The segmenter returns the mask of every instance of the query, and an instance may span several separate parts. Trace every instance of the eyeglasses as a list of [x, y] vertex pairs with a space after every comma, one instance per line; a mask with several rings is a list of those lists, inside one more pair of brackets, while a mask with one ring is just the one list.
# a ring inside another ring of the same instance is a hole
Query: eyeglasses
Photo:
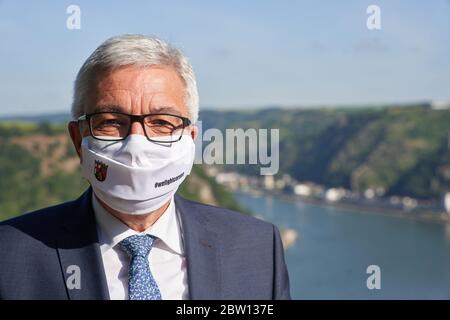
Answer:
[[119, 112], [94, 112], [96, 113], [86, 114], [81, 116], [76, 120], [81, 121], [87, 120], [91, 135], [96, 139], [108, 141], [118, 141], [126, 139], [130, 135], [132, 123], [137, 121], [141, 124], [148, 140], [156, 142], [167, 143], [175, 142], [180, 140], [183, 134], [184, 129], [192, 123], [188, 118], [176, 115], [168, 114], [158, 114], [132, 115]]

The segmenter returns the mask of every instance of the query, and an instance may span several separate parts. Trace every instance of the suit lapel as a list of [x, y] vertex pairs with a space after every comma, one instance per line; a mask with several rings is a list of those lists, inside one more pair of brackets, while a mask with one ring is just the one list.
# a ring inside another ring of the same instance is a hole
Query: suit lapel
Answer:
[[221, 298], [221, 287], [219, 247], [219, 240], [216, 233], [208, 229], [206, 216], [199, 215], [198, 208], [194, 208], [193, 204], [178, 196], [175, 196], [176, 209], [181, 218], [185, 251], [187, 262], [188, 283], [189, 287], [190, 299], [198, 300], [205, 299], [212, 299], [216, 300]]
[[[76, 202], [72, 213], [68, 215], [61, 228], [61, 232], [57, 240], [58, 253], [69, 299], [110, 299], [97, 236], [96, 224], [91, 202], [92, 190], [88, 189]], [[200, 300], [205, 299], [221, 299], [220, 242], [216, 233], [208, 228], [207, 215], [200, 215], [199, 209], [193, 204], [179, 196], [175, 196], [176, 209], [180, 217], [183, 230], [183, 236], [187, 265], [188, 280], [190, 299]], [[79, 270], [81, 287], [69, 289], [66, 283], [74, 283], [74, 275]]]
[[[58, 252], [67, 292], [69, 299], [109, 299], [109, 296], [104, 269], [99, 246], [94, 213], [93, 212], [91, 200], [92, 190], [90, 189], [75, 202], [75, 207], [72, 213], [66, 214], [67, 218], [63, 223], [57, 242]], [[80, 287], [75, 286], [79, 280]]]

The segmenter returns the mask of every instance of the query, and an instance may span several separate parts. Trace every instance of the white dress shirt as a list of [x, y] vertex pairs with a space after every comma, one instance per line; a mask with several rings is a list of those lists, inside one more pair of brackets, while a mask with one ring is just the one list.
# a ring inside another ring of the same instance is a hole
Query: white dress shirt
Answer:
[[113, 300], [121, 300], [128, 299], [128, 275], [130, 258], [126, 252], [122, 250], [119, 244], [123, 239], [136, 234], [149, 234], [158, 238], [155, 242], [149, 254], [149, 265], [153, 276], [160, 290], [162, 299], [173, 300], [188, 299], [188, 293], [186, 259], [184, 253], [181, 223], [175, 209], [174, 199], [172, 198], [167, 209], [154, 224], [142, 233], [136, 232], [108, 212], [99, 202], [93, 192], [92, 199], [94, 212], [96, 217], [100, 248], [110, 297]]

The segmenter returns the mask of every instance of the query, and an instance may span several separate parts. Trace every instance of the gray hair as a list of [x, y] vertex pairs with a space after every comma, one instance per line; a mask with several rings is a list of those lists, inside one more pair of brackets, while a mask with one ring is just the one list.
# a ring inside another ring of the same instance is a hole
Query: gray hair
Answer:
[[73, 118], [76, 119], [85, 113], [84, 109], [85, 105], [86, 97], [94, 79], [99, 70], [111, 70], [123, 66], [130, 65], [141, 66], [163, 65], [173, 67], [182, 79], [185, 85], [185, 102], [187, 106], [190, 120], [195, 123], [198, 117], [199, 103], [198, 91], [195, 77], [192, 66], [188, 60], [178, 49], [174, 48], [164, 41], [158, 38], [141, 35], [123, 35], [110, 38], [100, 45], [87, 59], [79, 71], [76, 78], [74, 86], [74, 94], [71, 113]]

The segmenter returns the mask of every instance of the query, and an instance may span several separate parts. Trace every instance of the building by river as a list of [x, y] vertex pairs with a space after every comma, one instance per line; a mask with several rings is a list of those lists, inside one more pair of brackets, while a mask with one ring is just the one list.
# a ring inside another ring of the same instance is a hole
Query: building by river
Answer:
[[279, 177], [273, 176], [249, 176], [241, 174], [237, 172], [221, 172], [215, 167], [208, 167], [207, 172], [210, 176], [215, 177], [216, 181], [225, 186], [231, 191], [239, 191], [257, 195], [266, 194], [319, 203], [332, 206], [343, 206], [360, 208], [387, 213], [399, 214], [416, 218], [434, 219], [444, 221], [450, 218], [450, 196], [446, 196], [445, 201], [440, 201], [439, 199], [421, 200], [406, 196], [385, 196], [385, 190], [382, 188], [367, 189], [362, 193], [355, 192], [341, 187], [333, 188], [329, 188], [310, 182], [301, 182], [297, 181], [287, 174], [284, 174]]

